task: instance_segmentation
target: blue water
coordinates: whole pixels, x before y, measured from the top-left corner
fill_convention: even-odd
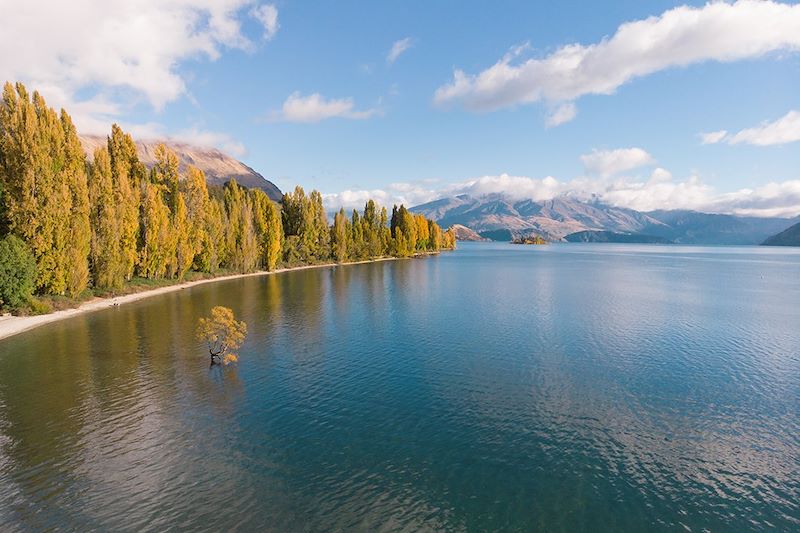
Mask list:
[[[800,530],[800,249],[588,244],[532,246],[462,242],[458,251],[428,258],[313,270],[206,285],[67,320],[0,341],[0,529],[7,530],[345,530],[690,531]],[[226,305],[247,322],[250,331],[236,367],[208,369],[207,352],[193,337],[196,321],[215,305]]]

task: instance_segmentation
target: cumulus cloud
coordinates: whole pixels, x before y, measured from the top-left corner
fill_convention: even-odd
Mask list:
[[[263,27],[263,38],[266,40],[271,40],[277,32],[280,26],[278,22],[278,12],[276,7],[271,4],[264,4],[259,6],[254,7],[251,12],[251,16],[261,23]]]
[[[81,133],[108,134],[112,122],[120,122],[129,131],[166,136],[164,128],[157,124],[125,124],[124,118],[143,102],[159,110],[172,101],[189,94],[185,63],[193,61],[218,59],[225,50],[251,51],[256,47],[243,30],[243,22],[253,18],[263,26],[265,36],[272,36],[277,29],[277,10],[271,5],[259,5],[253,0],[206,0],[201,3],[180,0],[140,1],[109,0],[104,2],[85,0],[48,3],[11,0],[4,3],[0,49],[13,52],[0,55],[0,80],[22,81],[43,94],[51,106],[68,108]],[[238,150],[235,142],[225,139],[223,148]],[[227,136],[211,133],[221,139]]]
[[[492,66],[475,75],[456,69],[451,82],[438,88],[433,100],[440,105],[458,101],[470,110],[487,111],[540,101],[556,102],[573,101],[587,94],[611,94],[628,81],[666,69],[686,66],[707,61],[728,62],[759,57],[774,51],[797,51],[800,47],[800,5],[785,4],[769,0],[740,0],[734,3],[711,2],[701,7],[680,6],[653,17],[622,24],[613,35],[593,44],[571,44],[563,46],[543,57],[518,61],[518,50],[512,51]]]
[[[323,194],[323,200],[328,212],[338,211],[342,207],[347,210],[356,209],[362,209],[367,201],[371,199],[381,206],[389,207],[402,204],[410,207],[431,201],[441,196],[443,192],[428,188],[418,183],[392,183],[385,189],[376,189],[368,190],[364,189],[348,190],[336,193]]]
[[[577,108],[573,102],[568,102],[558,106],[547,115],[545,123],[547,127],[554,127],[573,120],[577,114]]]
[[[701,134],[702,144],[712,144],[722,142],[729,144],[738,144],[742,143],[760,146],[778,145],[800,141],[800,112],[792,110],[782,117],[772,122],[765,122],[755,127],[744,129],[736,133],[729,134],[726,130]]]
[[[272,119],[289,122],[312,123],[336,117],[357,120],[367,119],[380,114],[380,110],[376,108],[364,110],[356,110],[353,98],[327,99],[317,92],[303,97],[299,91],[295,91],[285,101],[281,110],[272,113]]]
[[[390,50],[387,55],[386,59],[387,63],[392,64],[405,52],[413,45],[413,41],[411,37],[407,37],[394,42]]]
[[[635,147],[605,151],[593,150],[591,153],[582,155],[580,158],[587,172],[594,175],[609,176],[630,170],[650,165],[655,164],[655,159],[647,152],[640,148]]]

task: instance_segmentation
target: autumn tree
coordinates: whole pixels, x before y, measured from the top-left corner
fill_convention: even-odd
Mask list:
[[[80,294],[89,286],[89,268],[88,261],[91,239],[91,229],[89,215],[89,196],[85,154],[81,145],[75,126],[66,111],[62,110],[60,114],[61,127],[64,133],[63,147],[64,157],[63,178],[69,188],[70,202],[69,229],[70,243],[67,247],[66,255],[67,267],[66,293],[74,297]]]
[[[94,286],[105,289],[119,289],[123,284],[127,275],[126,260],[123,256],[121,232],[122,221],[118,215],[109,154],[107,148],[103,147],[95,150],[92,164],[90,166],[90,215],[91,230],[90,264]]]
[[[219,363],[226,364],[238,361],[238,356],[235,352],[243,343],[247,333],[247,328],[245,322],[236,320],[232,309],[220,306],[212,308],[210,317],[199,318],[196,334],[198,339],[207,343],[211,365]]]
[[[0,179],[4,192],[4,202],[8,229],[23,240],[29,247],[37,263],[36,288],[43,293],[76,295],[83,291],[88,280],[88,250],[90,238],[88,223],[88,190],[84,168],[85,160],[70,118],[64,111],[60,116],[46,105],[44,98],[35,91],[31,97],[22,83],[12,87],[8,82],[4,87],[2,104],[0,108]]]
[[[427,219],[421,214],[415,214],[417,215],[412,215],[416,224],[416,234],[417,236],[416,249],[421,250],[427,250],[429,243],[429,231]]]
[[[203,272],[210,272],[210,255],[209,251],[212,246],[209,232],[210,220],[209,208],[210,202],[206,180],[203,171],[193,166],[190,166],[181,185],[187,212],[189,242],[193,248],[194,259],[193,264],[194,269]]]
[[[227,240],[225,235],[228,226],[227,217],[223,202],[215,198],[210,198],[209,203],[206,229],[208,233],[208,241],[207,245],[201,253],[203,260],[203,264],[207,264],[208,272],[213,273],[217,271],[222,264],[227,264],[228,258]]]
[[[114,124],[107,142],[107,147],[110,161],[113,189],[114,204],[119,224],[119,240],[120,254],[123,266],[124,277],[127,281],[132,278],[139,257],[140,209],[141,195],[144,183],[147,179],[147,173],[145,168],[138,158],[136,146],[132,138],[121,129],[118,125]]]
[[[253,271],[256,267],[258,262],[258,245],[253,218],[253,212],[249,198],[243,189],[239,187],[234,179],[226,184],[224,198],[228,222],[227,233],[228,267],[242,273]]]
[[[333,258],[338,262],[347,262],[348,256],[349,228],[346,214],[343,207],[334,217],[334,223],[331,229],[331,236],[330,240],[331,244]]]
[[[165,186],[147,181],[143,185],[141,207],[141,238],[142,244],[139,252],[138,269],[141,276],[147,278],[162,278],[166,275],[174,254],[173,244],[174,240],[171,233],[170,216],[169,210],[163,199],[162,191]]]
[[[260,189],[251,189],[249,192],[259,249],[259,262],[262,268],[272,271],[277,265],[282,247],[283,235],[280,213],[274,202]]]

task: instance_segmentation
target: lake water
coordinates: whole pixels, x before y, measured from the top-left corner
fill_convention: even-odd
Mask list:
[[[529,247],[463,242],[458,251],[431,258],[312,270],[210,284],[55,323],[0,342],[0,528],[4,530],[366,530],[652,530],[731,531],[800,528],[800,249],[575,244]],[[237,367],[209,369],[207,352],[193,337],[196,321],[215,305],[230,306],[250,329]]]

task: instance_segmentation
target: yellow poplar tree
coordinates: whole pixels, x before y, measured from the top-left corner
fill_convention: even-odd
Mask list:
[[[140,228],[140,196],[143,185],[146,180],[146,170],[143,164],[139,161],[135,144],[130,135],[124,133],[118,125],[114,124],[107,143],[111,169],[114,194],[114,203],[120,225],[119,234],[121,255],[124,267],[124,276],[128,281],[132,278],[138,257],[138,244]]]
[[[277,207],[261,189],[250,189],[249,193],[257,239],[259,244],[259,264],[268,271],[275,268],[281,251],[283,235],[280,214]]]
[[[186,205],[189,228],[189,241],[194,245],[194,266],[198,271],[210,272],[209,255],[209,198],[205,175],[202,171],[193,166],[189,166],[183,185],[184,189],[184,197]]]
[[[345,262],[348,258],[348,250],[349,230],[347,222],[347,217],[343,208],[334,216],[334,223],[331,229],[331,244],[333,257],[338,262]]]
[[[90,218],[92,230],[91,249],[91,270],[95,286],[107,289],[115,289],[121,287],[126,277],[126,266],[122,253],[120,231],[122,224],[117,212],[110,160],[107,148],[103,147],[95,150],[90,177]]]
[[[87,288],[89,281],[89,270],[88,259],[91,243],[91,229],[89,215],[90,209],[88,183],[86,172],[86,158],[75,128],[70,116],[62,109],[60,117],[64,135],[64,166],[62,170],[70,191],[69,244],[66,249],[67,273],[67,281],[66,293],[73,297],[79,295]]]
[[[142,246],[139,256],[139,272],[141,276],[148,278],[162,278],[166,276],[170,264],[174,255],[173,240],[171,234],[170,213],[162,198],[162,186],[154,183],[145,183],[143,187],[143,194],[141,208],[142,232]]]

